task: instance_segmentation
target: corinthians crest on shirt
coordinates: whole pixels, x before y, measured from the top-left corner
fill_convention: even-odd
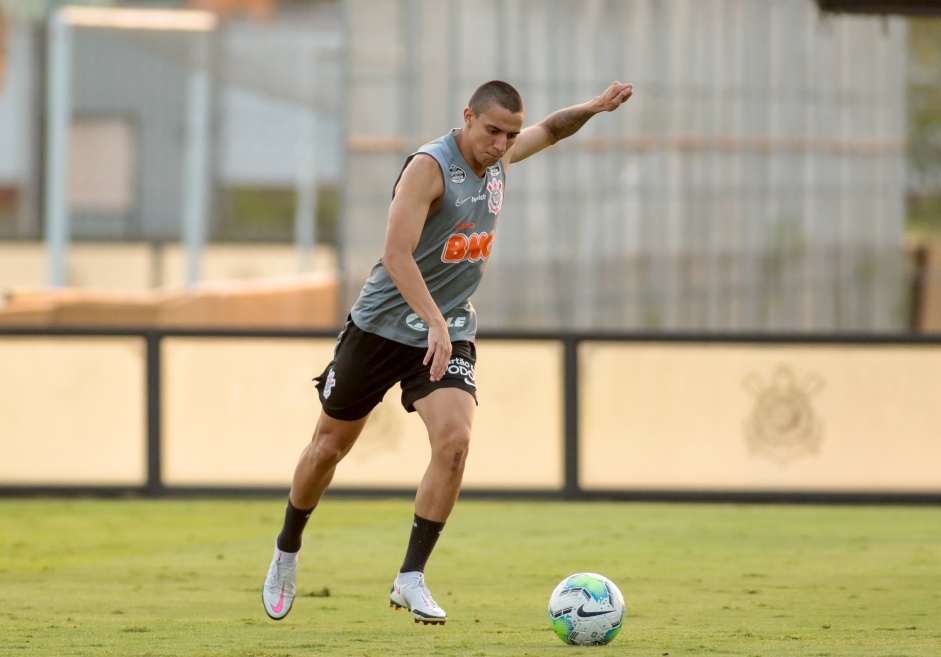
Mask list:
[[[503,196],[503,190],[504,186],[502,181],[498,178],[492,178],[487,185],[487,189],[489,193],[488,200],[488,204],[489,212],[493,214],[498,214],[502,208]]]

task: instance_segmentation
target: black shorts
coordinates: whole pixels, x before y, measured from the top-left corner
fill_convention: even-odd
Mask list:
[[[422,364],[428,348],[408,346],[360,329],[349,319],[338,337],[333,360],[315,380],[324,412],[335,419],[350,421],[361,419],[370,413],[394,384],[400,383],[402,390],[401,402],[408,412],[414,412],[414,403],[439,388],[458,388],[468,391],[476,399],[474,368],[476,361],[476,348],[473,342],[457,341],[452,343],[452,352],[447,371],[439,382],[430,381],[430,365]]]

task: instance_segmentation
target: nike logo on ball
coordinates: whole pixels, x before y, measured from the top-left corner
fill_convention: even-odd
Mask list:
[[[582,618],[586,618],[604,615],[611,612],[609,610],[597,611],[593,612],[584,610],[584,604],[576,610],[576,615]]]

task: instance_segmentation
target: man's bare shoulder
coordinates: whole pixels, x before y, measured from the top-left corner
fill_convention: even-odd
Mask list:
[[[399,181],[398,188],[431,188],[439,192],[444,192],[443,175],[439,163],[432,155],[425,153],[417,153],[406,166]]]
[[[428,153],[420,152],[414,155],[406,167],[405,172],[413,171],[419,175],[440,175],[440,166],[434,156]]]

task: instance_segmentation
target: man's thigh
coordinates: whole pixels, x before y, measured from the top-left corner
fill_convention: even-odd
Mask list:
[[[465,437],[469,438],[476,409],[476,399],[464,389],[456,387],[440,388],[415,401],[415,408],[426,427],[433,446],[439,438],[450,438],[455,433],[463,433]]]

